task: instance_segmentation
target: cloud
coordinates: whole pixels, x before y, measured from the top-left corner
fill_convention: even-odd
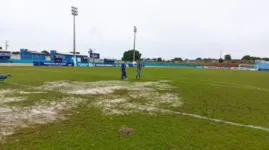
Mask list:
[[[22,48],[35,49],[33,50],[54,49],[64,52],[72,51],[73,41],[73,18],[71,14],[71,5],[78,7],[78,15],[76,18],[76,29],[77,49],[82,53],[86,54],[89,48],[93,48],[100,53],[102,57],[108,57],[121,58],[123,52],[133,47],[133,25],[137,26],[138,30],[137,35],[137,49],[141,51],[144,57],[162,57],[166,59],[172,58],[176,56],[186,58],[209,57],[219,57],[219,52],[222,48],[224,54],[229,53],[234,58],[241,58],[243,55],[248,54],[264,57],[269,55],[269,22],[267,18],[269,11],[266,6],[268,6],[269,2],[265,0],[259,0],[255,1],[249,0],[206,0],[202,1],[198,0],[149,0],[145,1],[141,0],[94,0],[90,1],[82,0],[59,0],[55,1],[51,0],[44,1],[24,0],[5,0],[1,3],[0,26],[0,45],[4,46],[4,41],[8,40],[10,44],[10,49],[15,50]]]

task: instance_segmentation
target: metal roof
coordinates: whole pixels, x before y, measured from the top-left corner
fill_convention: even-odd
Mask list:
[[[1,50],[0,51],[1,52],[9,52],[11,51]]]
[[[34,51],[27,50],[29,51],[26,51],[34,54],[44,54],[45,56],[45,53]]]
[[[73,54],[71,53],[62,53],[56,52],[56,54],[63,55],[69,55],[73,56]],[[76,54],[76,56],[83,56],[88,57],[88,55]]]

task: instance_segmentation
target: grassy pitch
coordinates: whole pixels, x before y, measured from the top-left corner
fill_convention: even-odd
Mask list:
[[[142,70],[141,81],[135,81],[135,68],[127,68],[128,80],[120,81],[120,68],[85,68],[81,67],[75,68],[49,67],[0,67],[0,74],[9,74],[13,76],[0,86],[0,149],[53,149],[57,150],[62,149],[164,149],[262,149],[268,149],[269,145],[269,81],[267,72],[194,69],[159,68],[146,68]],[[132,134],[123,137],[119,136],[119,129],[124,125],[134,129]]]

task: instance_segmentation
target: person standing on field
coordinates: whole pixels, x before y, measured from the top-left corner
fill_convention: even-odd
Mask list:
[[[136,79],[136,80],[140,80],[141,71],[142,67],[140,62],[138,60],[137,66]]]
[[[126,71],[126,67],[125,63],[122,63],[121,66],[121,76],[122,80],[127,78]]]

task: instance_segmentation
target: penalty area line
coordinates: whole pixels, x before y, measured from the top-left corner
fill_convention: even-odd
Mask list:
[[[242,124],[234,122],[224,120],[220,119],[212,118],[208,117],[195,114],[180,112],[173,111],[164,109],[160,109],[161,111],[169,113],[174,114],[185,116],[186,116],[199,119],[204,120],[210,121],[218,123],[222,123],[225,124],[239,127],[243,127],[252,129],[256,129],[265,131],[269,132],[269,128],[259,126],[248,124]]]
[[[269,132],[269,128],[259,126],[251,125],[237,123],[229,121],[227,121],[219,119],[211,118],[203,116],[198,115],[196,114],[192,114],[179,112],[175,112],[175,114],[179,114],[185,116],[189,116],[191,117],[200,119],[205,120],[212,121],[214,122],[226,124],[240,127],[244,127],[253,129],[257,129]]]

